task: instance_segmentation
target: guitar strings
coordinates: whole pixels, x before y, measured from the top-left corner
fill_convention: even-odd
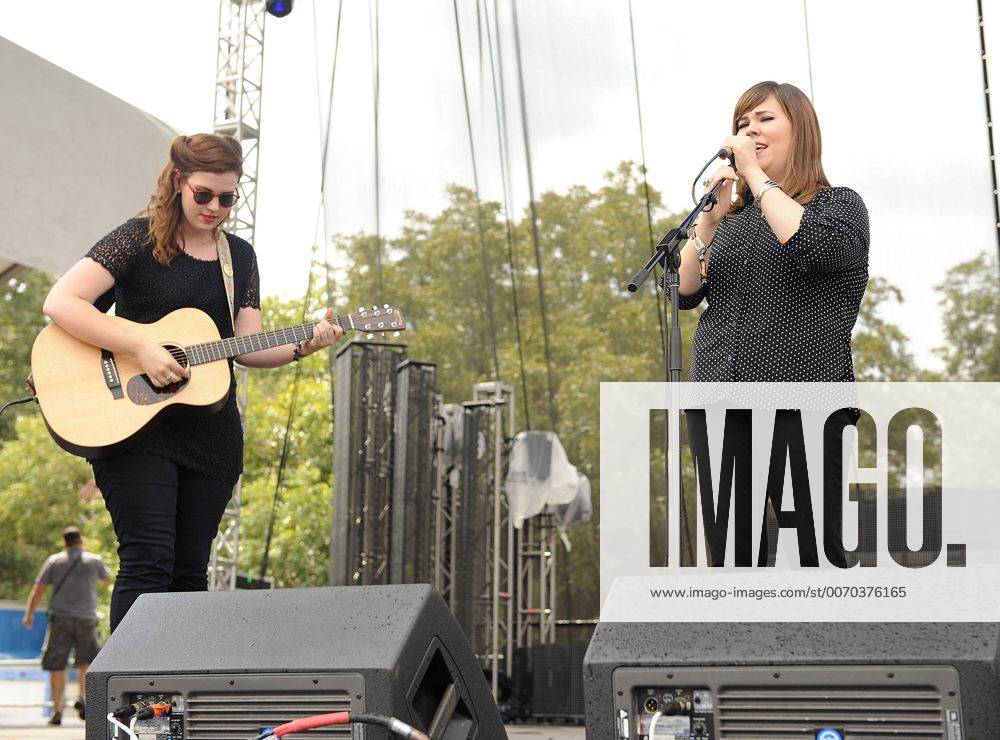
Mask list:
[[[293,341],[283,342],[289,344],[295,341],[295,331],[299,329],[315,328],[316,323],[309,323],[294,327],[283,329],[266,331],[251,335],[245,335],[223,338],[215,341],[190,345],[185,349],[174,347],[168,348],[168,351],[177,362],[182,364],[186,359],[190,365],[190,356],[199,350],[206,349],[213,345],[219,345],[226,346],[227,341],[234,343],[239,339],[245,341],[253,337],[269,335],[276,337],[280,334],[284,335],[288,332],[292,333]],[[345,317],[353,326],[355,315],[360,321],[374,317],[364,317],[359,314],[351,313],[347,317],[337,316],[332,320],[345,330],[351,328],[344,322]],[[398,330],[403,327],[395,327],[390,329],[378,330],[372,333],[380,333],[384,334],[388,331]],[[387,312],[386,317],[393,315]]]

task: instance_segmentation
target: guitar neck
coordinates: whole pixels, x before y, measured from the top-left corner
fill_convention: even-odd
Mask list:
[[[313,337],[315,323],[308,323],[293,327],[234,337],[184,347],[190,365],[198,365],[284,345],[307,341]],[[363,307],[356,312],[330,319],[330,323],[338,326],[346,332],[352,330],[367,332],[370,339],[376,333],[397,335],[405,326],[402,313],[386,304],[381,307],[373,306],[370,310]]]
[[[315,325],[311,323],[288,328],[268,331],[255,334],[239,336],[189,346],[184,348],[189,360],[189,365],[197,365],[229,358],[274,347],[306,341],[312,338]],[[330,322],[348,328],[346,323],[338,316]]]

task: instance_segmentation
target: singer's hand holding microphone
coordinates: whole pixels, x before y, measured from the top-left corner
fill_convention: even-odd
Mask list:
[[[739,181],[741,172],[745,176],[754,168],[759,168],[756,159],[756,145],[748,135],[729,136],[723,141],[720,151],[727,150],[732,153],[731,160],[735,160],[736,170],[730,165],[720,166],[705,182],[705,191],[710,190],[719,180],[727,180],[716,194],[719,202],[710,211],[703,211],[699,217],[699,223],[708,228],[716,226],[732,209],[732,196],[734,187]]]
[[[710,210],[702,211],[698,218],[698,224],[705,227],[714,227],[732,210],[732,196],[734,185],[740,180],[736,172],[730,165],[722,165],[706,181],[705,191],[710,190],[719,180],[725,180],[725,183],[716,194],[718,201]]]

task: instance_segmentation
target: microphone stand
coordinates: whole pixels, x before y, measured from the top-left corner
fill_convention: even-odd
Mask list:
[[[718,205],[717,193],[726,180],[719,180],[712,189],[704,194],[695,207],[678,226],[669,230],[654,248],[654,253],[647,262],[632,278],[627,285],[628,292],[635,293],[643,285],[656,265],[660,264],[664,271],[663,286],[670,309],[669,339],[665,344],[665,365],[668,369],[667,380],[671,385],[671,409],[679,407],[679,389],[676,384],[681,381],[682,358],[682,346],[679,313],[679,267],[681,263],[680,247],[690,236],[690,231],[700,213]],[[671,548],[670,521],[676,521],[683,516],[683,474],[679,458],[676,467],[677,497],[672,496],[668,479],[667,502],[667,522],[663,565],[667,566],[673,558],[680,565],[680,547]],[[679,410],[677,415],[669,414],[664,444],[665,465],[669,471],[669,439],[679,439]],[[672,511],[672,503],[676,499],[678,503],[677,511]],[[671,550],[675,553],[672,559]]]
[[[627,285],[628,292],[635,293],[643,285],[656,265],[660,264],[664,270],[663,289],[667,293],[671,312],[670,336],[666,348],[666,366],[669,370],[668,382],[680,382],[682,363],[682,350],[679,317],[679,267],[681,262],[680,247],[690,236],[690,231],[700,213],[704,210],[711,210],[718,202],[717,193],[726,180],[719,180],[710,191],[706,192],[696,206],[678,226],[669,230],[654,248],[654,253],[647,262],[632,278]]]

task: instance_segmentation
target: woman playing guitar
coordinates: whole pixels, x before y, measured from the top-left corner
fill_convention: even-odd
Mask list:
[[[53,286],[42,309],[60,328],[88,344],[133,356],[156,388],[168,387],[189,376],[191,370],[164,347],[116,322],[93,305],[113,297],[117,316],[139,323],[153,323],[174,310],[192,306],[210,315],[223,338],[261,332],[257,262],[252,245],[220,228],[237,200],[237,185],[242,174],[242,149],[234,138],[213,134],[176,137],[143,217],[130,219],[103,238]],[[242,466],[243,437],[234,392],[219,411],[209,415],[177,414],[159,423],[126,451],[91,461],[117,536],[120,564],[111,604],[110,622],[112,631],[142,593],[206,590],[209,551]],[[332,310],[314,328],[312,338],[293,347],[286,345],[239,355],[240,364],[252,367],[279,367],[334,343],[344,332],[329,322]],[[222,274],[232,278],[232,303]]]

